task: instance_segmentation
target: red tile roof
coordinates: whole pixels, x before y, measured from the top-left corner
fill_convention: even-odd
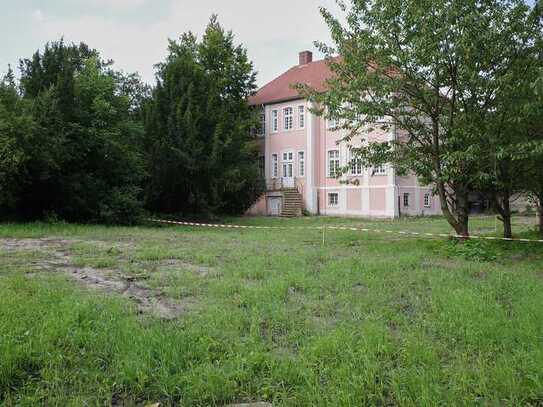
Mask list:
[[[296,65],[281,75],[258,90],[258,92],[248,100],[251,105],[259,105],[282,102],[301,98],[299,92],[291,87],[297,84],[305,84],[319,91],[326,91],[326,80],[332,77],[332,74],[326,60],[322,60],[309,63],[305,65]]]

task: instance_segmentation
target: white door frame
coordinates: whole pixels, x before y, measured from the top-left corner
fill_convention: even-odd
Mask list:
[[[282,183],[284,187],[290,188],[294,187],[294,154],[294,150],[286,150],[281,152],[281,173]]]

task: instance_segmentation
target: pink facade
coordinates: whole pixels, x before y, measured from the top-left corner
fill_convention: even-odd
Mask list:
[[[441,213],[438,198],[433,196],[431,187],[419,185],[416,176],[398,177],[393,167],[386,165],[381,168],[365,168],[361,166],[351,166],[350,146],[359,146],[363,139],[374,141],[387,141],[399,137],[395,128],[386,131],[375,129],[350,141],[350,145],[342,141],[344,134],[325,119],[311,113],[312,106],[309,101],[292,94],[291,89],[282,91],[286,98],[281,101],[281,89],[289,79],[304,83],[304,72],[312,76],[307,82],[315,82],[316,69],[327,69],[321,61],[312,63],[310,54],[304,53],[300,58],[299,72],[294,68],[281,77],[262,88],[252,101],[253,105],[261,109],[263,116],[262,153],[265,163],[265,177],[272,190],[296,187],[303,197],[303,204],[306,211],[313,214],[327,215],[393,218],[403,215],[436,215]],[[265,196],[250,210],[251,214],[271,214],[270,205]],[[349,168],[348,173],[337,178],[333,172],[336,167]],[[329,72],[324,72],[321,77],[326,77]]]

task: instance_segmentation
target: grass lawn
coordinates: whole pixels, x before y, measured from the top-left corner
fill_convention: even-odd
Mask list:
[[[345,231],[327,231],[325,246],[319,230],[225,230],[153,225],[129,228],[52,224],[0,224],[0,405],[47,406],[142,405],[161,401],[161,405],[216,406],[247,402],[267,402],[277,406],[448,405],[543,405],[543,244],[472,241],[460,244],[453,241]],[[245,218],[225,222],[259,225],[353,225],[395,230],[449,233],[449,228],[441,218],[412,219],[384,222],[311,217],[292,220]],[[482,217],[472,220],[473,233],[494,234],[494,218]],[[516,230],[529,237],[532,219],[515,218]]]

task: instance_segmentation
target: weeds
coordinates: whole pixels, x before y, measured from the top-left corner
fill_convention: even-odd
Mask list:
[[[320,231],[209,230],[194,228],[160,227],[108,228],[96,226],[30,224],[0,226],[0,236],[15,238],[55,237],[77,265],[116,273],[116,278],[125,278],[158,298],[187,304],[186,312],[170,321],[139,312],[138,304],[128,296],[87,289],[61,271],[27,273],[33,265],[54,260],[54,253],[22,245],[16,250],[0,251],[0,405],[142,405],[160,401],[163,405],[222,406],[230,403],[268,401],[275,406],[446,405],[536,405],[543,397],[543,351],[541,347],[543,309],[542,249],[509,243],[469,241],[460,244],[444,240],[398,239],[347,231],[329,232],[324,247]],[[295,220],[245,219],[229,220],[249,224],[369,224],[365,221],[308,217]],[[442,220],[431,218],[388,223],[386,228],[447,231]],[[474,222],[482,229],[492,227],[492,219]]]

